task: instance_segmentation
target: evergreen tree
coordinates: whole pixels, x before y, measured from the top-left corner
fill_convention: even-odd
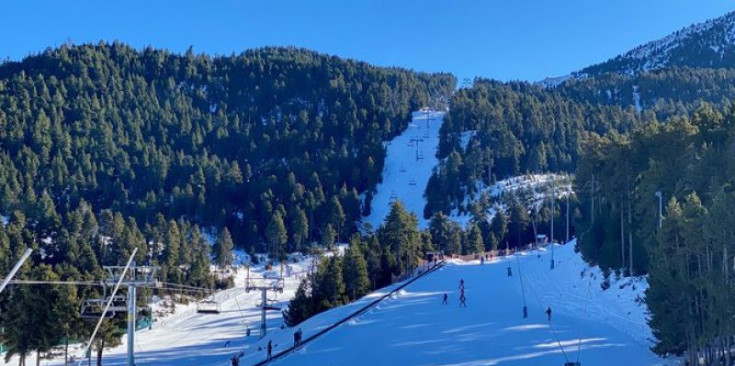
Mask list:
[[[341,305],[345,302],[345,285],[342,274],[342,258],[335,256],[328,258],[321,262],[315,276],[314,285],[312,292],[315,301],[316,311],[319,312]]]
[[[315,309],[313,305],[313,300],[310,295],[311,279],[307,278],[302,280],[298,287],[293,299],[290,300],[288,308],[284,310],[283,314],[285,323],[290,327],[294,327],[315,314]]]
[[[220,233],[215,243],[214,247],[214,251],[215,263],[222,269],[232,265],[233,261],[233,254],[234,244],[229,230],[225,227]]]
[[[322,245],[328,249],[326,250],[332,250],[332,246],[334,245],[336,236],[336,233],[333,228],[331,224],[327,224],[322,232]]]
[[[329,211],[327,221],[331,224],[333,228],[336,228],[336,240],[339,241],[341,237],[341,230],[344,224],[346,217],[344,211],[340,202],[337,196],[332,196],[329,203]]]
[[[360,236],[354,235],[351,239],[350,247],[345,254],[343,266],[343,276],[345,284],[345,289],[348,299],[352,300],[359,299],[370,291],[370,280],[368,276],[368,272],[367,263],[360,248]]]
[[[283,255],[285,251],[283,245],[288,241],[288,235],[280,211],[275,211],[266,229],[266,235],[269,245],[269,252],[277,256]]]
[[[468,229],[465,235],[463,250],[463,254],[481,254],[485,251],[485,247],[480,230],[477,224],[472,224]]]

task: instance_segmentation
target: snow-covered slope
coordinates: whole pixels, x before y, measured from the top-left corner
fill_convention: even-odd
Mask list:
[[[673,33],[661,39],[644,44],[624,54],[602,63],[588,67],[574,74],[578,77],[588,75],[594,75],[606,72],[613,72],[632,75],[644,71],[675,66],[682,67],[701,67],[705,68],[722,67],[735,67],[735,11],[721,17],[687,27]]]
[[[572,193],[571,177],[567,175],[555,174],[528,174],[498,181],[490,187],[478,180],[475,185],[475,193],[466,197],[462,205],[466,210],[453,209],[449,214],[449,218],[464,227],[473,219],[473,215],[467,209],[471,203],[476,201],[483,195],[488,195],[492,207],[487,208],[487,220],[492,219],[499,208],[506,209],[503,196],[507,194],[517,195],[530,210],[543,204],[545,200],[548,201],[553,193],[557,199],[565,197]]]
[[[651,333],[645,322],[645,307],[639,302],[646,287],[645,279],[612,280],[610,289],[603,291],[600,285],[604,278],[599,270],[588,268],[573,248],[573,242],[564,246],[555,246],[556,270],[549,270],[551,251],[530,252],[489,262],[481,266],[478,260],[470,263],[454,262],[407,287],[369,311],[308,344],[296,352],[272,364],[277,365],[560,365],[578,359],[583,365],[665,365],[674,362],[660,359],[649,350]],[[305,338],[315,333],[323,323],[322,318],[336,320],[352,311],[351,307],[343,307],[318,316],[301,325]],[[468,306],[464,309],[457,306],[459,279],[464,279]],[[291,343],[288,333],[274,339],[275,344]],[[522,319],[524,296],[528,307],[529,318]],[[544,312],[548,305],[552,308],[552,321],[548,322]],[[449,305],[441,305],[441,296],[446,292],[449,296]],[[265,351],[256,352],[249,359],[264,358]],[[512,265],[513,277],[506,276],[507,265]]]
[[[229,365],[229,358],[243,350],[257,348],[259,343],[258,330],[260,319],[260,311],[256,306],[261,300],[260,292],[245,293],[244,289],[246,274],[245,268],[240,267],[235,277],[235,288],[218,292],[215,296],[221,307],[220,314],[203,314],[197,313],[195,304],[184,305],[176,304],[176,313],[163,318],[156,322],[150,330],[146,329],[136,332],[135,350],[136,354],[136,364],[142,366],[189,365],[193,366],[206,365]],[[283,307],[293,296],[300,281],[311,265],[312,258],[304,258],[301,262],[290,264],[283,294],[268,294],[277,301],[276,306]],[[110,350],[104,352],[103,365],[126,365],[127,338],[123,336],[123,344]],[[280,329],[283,323],[281,312],[269,312],[268,317],[268,333],[284,332]],[[63,354],[53,360],[43,360],[42,365],[63,365]],[[75,345],[70,348],[70,353],[78,362],[82,349],[79,345]],[[262,265],[252,269],[254,276],[264,276],[264,269]],[[32,354],[26,361],[30,364],[35,364],[35,358]],[[246,337],[248,327],[252,332],[251,337]]]
[[[390,206],[394,199],[402,200],[408,210],[415,213],[419,219],[419,227],[424,228],[428,226],[428,221],[423,219],[423,210],[425,205],[424,192],[433,169],[439,163],[435,155],[439,140],[439,130],[443,121],[444,112],[428,111],[430,112],[413,112],[412,121],[404,132],[387,143],[387,156],[382,174],[383,182],[377,186],[377,192],[373,198],[371,214],[364,219],[375,229],[380,226],[390,210]],[[416,139],[421,140],[416,147]]]

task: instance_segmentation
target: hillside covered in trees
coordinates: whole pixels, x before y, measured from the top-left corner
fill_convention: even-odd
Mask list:
[[[578,218],[579,248],[588,260],[605,268],[621,269],[624,274],[648,273],[649,288],[645,300],[652,314],[650,324],[658,340],[655,350],[661,354],[686,354],[693,365],[699,356],[715,363],[716,354],[728,354],[732,344],[733,314],[733,239],[735,224],[732,207],[735,199],[733,184],[735,164],[733,157],[735,115],[730,107],[721,112],[704,105],[690,117],[675,117],[664,123],[655,122],[639,127],[627,135],[592,136],[585,143],[577,171],[576,189],[580,202],[580,214]],[[663,215],[659,221],[659,198],[660,194]]]
[[[449,96],[456,84],[453,75],[420,73],[394,68],[382,68],[295,48],[264,48],[229,56],[196,55],[190,50],[182,55],[149,48],[138,50],[119,43],[92,45],[64,46],[0,66],[0,216],[0,272],[6,273],[27,246],[37,250],[18,278],[100,280],[102,265],[122,265],[135,247],[138,263],[161,266],[161,281],[209,288],[215,282],[209,271],[210,249],[218,265],[227,265],[232,247],[269,252],[277,258],[287,252],[304,249],[310,240],[347,240],[380,178],[385,153],[382,143],[406,127],[411,111]],[[50,286],[47,293],[22,290],[3,293],[0,304],[9,356],[47,348],[89,331],[78,319],[79,299],[93,295],[90,289],[71,292]],[[34,319],[22,316],[24,304],[35,303],[35,314],[50,314],[43,327]],[[212,249],[205,239],[207,235],[218,236]],[[41,297],[60,301],[34,301]]]

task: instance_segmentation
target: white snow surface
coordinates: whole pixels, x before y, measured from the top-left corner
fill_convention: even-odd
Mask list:
[[[276,361],[272,365],[510,365],[515,366],[562,365],[567,358],[571,361],[579,360],[583,365],[678,365],[680,360],[659,358],[650,351],[652,333],[646,322],[646,307],[640,300],[647,286],[646,278],[610,278],[610,288],[602,291],[603,274],[597,267],[590,268],[574,250],[576,242],[554,246],[555,270],[548,269],[552,254],[549,248],[493,259],[482,265],[478,260],[467,262],[452,260],[443,268],[411,284],[364,313]],[[242,290],[245,270],[237,273],[237,287],[216,294],[222,306],[221,314],[197,314],[195,305],[177,306],[177,313],[155,323],[153,329],[136,333],[136,364],[141,365],[198,365],[226,366],[233,355],[243,352],[240,365],[251,365],[264,360],[267,341],[273,341],[275,354],[292,345],[294,328],[279,329],[282,319],[279,313],[270,313],[268,335],[260,340],[256,334],[245,338],[246,326],[256,331],[260,313],[254,307],[259,300],[260,293],[246,293]],[[298,325],[303,331],[305,339],[390,291],[394,285],[372,293],[353,303],[324,312]],[[122,345],[105,352],[104,365],[125,365],[125,338]],[[286,290],[278,298],[280,306],[294,294],[299,279],[291,277],[286,280]],[[458,308],[459,279],[464,279],[468,307]],[[521,318],[524,297],[528,308],[528,319]],[[547,306],[552,307],[552,321],[548,321],[544,312]],[[63,360],[43,361],[42,365],[61,365]],[[302,269],[310,265],[310,260],[291,265]],[[449,305],[441,305],[443,293],[449,294]],[[81,352],[78,347],[71,347],[76,358]],[[512,278],[506,275],[509,264],[513,272]]]
[[[641,113],[642,109],[642,107],[640,101],[640,97],[639,88],[636,84],[633,87],[633,100],[635,109],[637,113]]]
[[[235,288],[217,292],[214,297],[220,304],[222,311],[218,314],[198,314],[194,301],[188,305],[176,304],[174,314],[159,318],[150,330],[146,329],[136,332],[135,349],[137,366],[190,365],[229,365],[229,358],[241,351],[250,350],[260,344],[258,334],[260,311],[256,306],[261,300],[261,292],[246,293],[244,289],[246,274],[245,267],[239,267],[235,275]],[[302,260],[296,263],[289,263],[285,273],[285,286],[283,294],[269,292],[269,299],[276,299],[276,306],[283,308],[294,295],[300,281],[307,273],[313,258],[291,255]],[[110,350],[105,350],[103,357],[103,365],[126,365],[127,336],[123,336],[123,344]],[[276,311],[270,311],[267,316],[268,332],[278,333],[283,322],[281,313]],[[165,299],[154,299],[154,310],[162,314],[168,312]],[[41,365],[63,365],[63,352],[52,360],[42,360]],[[72,345],[69,352],[78,361],[83,349],[78,345]],[[262,265],[251,268],[251,276],[262,276],[266,273]],[[27,357],[27,364],[35,364],[35,354]],[[250,337],[245,337],[248,326],[252,333]],[[97,354],[93,351],[93,363]],[[11,362],[17,362],[16,355]],[[273,271],[281,271],[278,267]]]
[[[674,365],[679,361],[662,359],[650,351],[651,330],[646,324],[646,308],[640,301],[647,286],[645,278],[611,279],[611,287],[603,292],[600,285],[604,278],[598,268],[589,268],[575,251],[573,243],[554,246],[556,267],[553,271],[549,269],[551,252],[545,249],[493,260],[482,265],[477,261],[468,262],[452,261],[445,267],[413,283],[369,310],[276,362],[272,365],[476,365],[562,365],[567,358],[571,361],[579,360],[583,365]],[[353,304],[323,313],[299,325],[306,339],[330,322],[340,319],[387,290],[380,290]],[[458,308],[459,279],[464,279],[468,307]],[[246,350],[246,365],[261,360],[266,352]],[[270,337],[280,347],[291,342],[291,331]],[[527,302],[529,318],[522,319],[523,296]],[[552,321],[548,321],[544,312],[548,305],[552,308]],[[441,305],[441,296],[446,292],[449,296],[449,305]],[[513,277],[506,276],[507,265],[512,265]]]
[[[475,184],[477,193],[471,196],[466,197],[463,205],[467,206],[471,202],[486,193],[491,197],[498,197],[507,193],[511,194],[524,190],[533,190],[533,205],[538,205],[542,204],[544,200],[548,200],[549,197],[538,191],[543,185],[551,185],[554,180],[556,181],[556,198],[563,198],[572,193],[572,188],[570,184],[564,182],[567,177],[555,174],[528,174],[497,181],[494,185],[488,186],[478,180]],[[449,218],[457,223],[462,227],[466,227],[473,217],[471,213],[466,211],[461,212],[455,208],[449,213]],[[496,207],[491,207],[488,210],[487,220],[492,219],[496,213]],[[505,209],[505,206],[501,204],[500,207]]]
[[[556,87],[562,84],[568,80],[574,77],[571,76],[573,75],[563,75],[565,76],[553,77],[548,77],[542,80],[535,83],[537,85],[539,85],[547,89],[551,89]]]
[[[421,229],[428,227],[428,220],[423,219],[423,210],[425,205],[424,192],[434,167],[438,164],[438,160],[435,156],[439,141],[439,130],[443,121],[444,112],[430,111],[428,115],[424,112],[413,112],[412,121],[404,132],[387,143],[387,154],[382,175],[383,182],[377,185],[377,192],[373,198],[371,214],[364,219],[376,229],[381,225],[390,210],[391,203],[396,199],[402,201],[408,211],[415,213],[419,220],[419,225]],[[418,150],[422,159],[416,160],[416,142],[410,141],[416,138],[420,139]]]

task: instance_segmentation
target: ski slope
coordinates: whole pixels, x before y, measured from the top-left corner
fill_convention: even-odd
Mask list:
[[[598,268],[589,268],[575,251],[573,242],[564,246],[555,246],[556,269],[549,270],[550,253],[544,250],[498,259],[485,263],[456,261],[417,281],[363,314],[277,361],[272,365],[563,365],[567,359],[587,365],[673,365],[677,360],[662,360],[650,351],[652,334],[646,323],[646,309],[641,300],[647,286],[645,278],[612,280],[608,290],[602,291],[603,276]],[[281,313],[271,312],[268,318],[268,335],[262,339],[257,336],[260,294],[244,292],[245,270],[241,269],[235,276],[235,288],[216,293],[222,308],[221,314],[198,314],[194,305],[178,305],[176,314],[162,319],[150,329],[136,332],[136,365],[198,365],[227,366],[232,356],[242,353],[240,365],[252,365],[266,359],[265,345],[272,340],[275,354],[292,345],[294,328],[284,328]],[[365,219],[377,228],[388,213],[391,196],[398,197],[420,218],[424,205],[423,191],[437,162],[435,155],[443,112],[424,113],[415,111],[409,129],[389,143],[383,179],[374,198],[372,215]],[[355,302],[317,315],[299,325],[305,340],[395,288],[397,284],[372,293]],[[126,342],[123,337],[123,344],[104,353],[103,365],[125,365]],[[293,297],[300,278],[286,277],[284,294],[277,294],[282,307]],[[458,308],[458,281],[465,279],[468,308]],[[419,146],[424,159],[416,160],[416,146],[407,144],[416,136],[423,139]],[[308,270],[311,258],[292,265],[295,273]],[[52,360],[42,360],[41,365],[62,365],[63,355]],[[544,313],[547,305],[553,308],[553,321],[548,322]],[[77,360],[82,351],[77,345],[70,350]],[[449,294],[450,305],[441,305],[441,295]],[[530,318],[522,319],[524,297]],[[509,263],[513,269],[513,277],[505,275]],[[251,337],[246,337],[247,327],[253,330]],[[420,227],[425,228],[428,222],[420,219]],[[262,276],[261,265],[255,272]],[[502,187],[512,190],[512,183]],[[36,362],[32,355],[26,362]]]
[[[546,251],[530,252],[480,265],[479,261],[467,263],[454,262],[403,289],[371,310],[308,344],[285,358],[275,361],[273,365],[511,365],[517,366],[563,365],[565,361],[578,361],[585,365],[669,365],[676,361],[660,359],[649,350],[651,333],[645,322],[645,307],[638,301],[646,287],[645,279],[613,280],[610,289],[603,291],[600,285],[603,278],[598,268],[590,269],[574,251],[573,242],[565,246],[555,245],[556,269],[549,270],[551,253]],[[317,331],[325,318],[334,320],[348,314],[351,307],[343,307],[317,316],[301,325],[305,338]],[[458,308],[458,287],[460,279],[464,279],[468,307]],[[274,343],[290,342],[289,334],[279,334]],[[529,317],[522,319],[523,296],[527,302]],[[548,305],[552,308],[552,321],[548,322],[544,312]],[[449,296],[449,305],[441,305],[441,296],[446,292]],[[512,263],[513,276],[508,278],[506,268]]]
[[[431,111],[427,112],[419,112],[412,113],[412,121],[404,132],[387,143],[387,154],[382,174],[382,183],[378,184],[377,191],[372,201],[371,214],[364,219],[371,224],[373,229],[377,229],[383,222],[390,210],[390,206],[394,199],[400,199],[409,211],[414,213],[419,219],[419,229],[428,228],[428,220],[423,219],[423,211],[425,204],[424,193],[433,169],[439,163],[436,154],[439,141],[439,130],[443,122],[444,112]],[[415,139],[420,139],[418,146],[419,160],[416,159],[417,149]]]
[[[183,305],[176,304],[176,313],[163,318],[156,322],[150,330],[146,329],[136,332],[135,349],[137,366],[192,365],[229,365],[230,357],[259,343],[258,330],[260,322],[260,310],[255,306],[261,301],[261,292],[246,293],[244,289],[247,270],[241,266],[235,276],[235,287],[230,289],[218,292],[215,296],[221,307],[220,314],[197,314],[195,304]],[[294,295],[300,280],[311,264],[312,258],[307,257],[297,263],[291,263],[291,276],[286,276],[283,294],[269,293],[269,298],[275,298],[278,302],[276,306],[283,307]],[[125,335],[120,346],[105,351],[103,355],[103,365],[126,365],[127,338]],[[281,313],[271,311],[267,318],[268,328],[267,333],[280,331],[283,321]],[[41,365],[63,365],[63,354],[53,360],[43,360]],[[83,351],[79,344],[70,348],[70,355],[74,356],[77,362]],[[265,274],[264,267],[260,265],[251,269],[251,275],[261,277]],[[26,362],[35,362],[35,357],[28,357]],[[279,276],[281,273],[270,273],[268,277]],[[252,333],[250,337],[246,337],[248,326]],[[96,362],[96,352],[93,352],[93,363]]]

